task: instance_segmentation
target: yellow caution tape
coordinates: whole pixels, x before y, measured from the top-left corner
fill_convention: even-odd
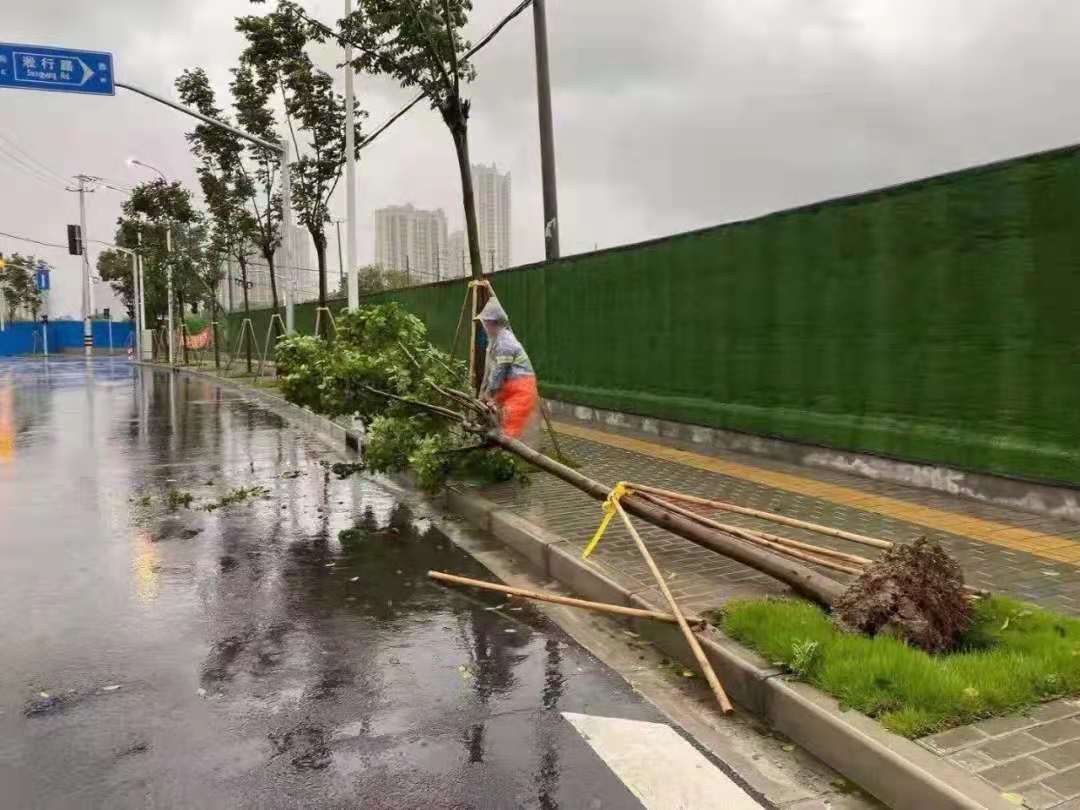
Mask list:
[[[629,492],[627,482],[619,482],[610,492],[602,507],[605,514],[596,532],[585,548],[582,554],[582,559],[586,559],[596,548],[607,529],[616,512],[616,505],[621,498]]]

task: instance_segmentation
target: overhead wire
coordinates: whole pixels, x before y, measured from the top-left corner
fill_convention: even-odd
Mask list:
[[[9,168],[21,170],[26,175],[39,182],[52,187],[66,188],[66,184],[34,167],[33,165],[23,159],[16,153],[8,148],[2,143],[0,143],[0,156],[8,158],[8,164]]]
[[[9,150],[13,150],[17,153],[22,156],[23,160],[40,174],[57,182],[66,185],[70,179],[53,170],[28,152],[17,143],[13,137],[0,132],[0,145],[6,145]]]
[[[0,236],[22,241],[28,242],[43,246],[64,249],[68,249],[67,245],[46,242],[37,240],[27,237],[0,231]]]

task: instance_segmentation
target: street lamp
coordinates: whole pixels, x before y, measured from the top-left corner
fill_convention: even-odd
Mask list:
[[[167,315],[168,349],[168,362],[171,367],[174,363],[174,325],[173,302],[173,272],[171,256],[172,251],[171,238],[171,223],[166,227],[166,251],[170,258],[166,265],[167,283]],[[161,170],[134,157],[129,157],[126,163],[130,166],[138,166],[156,172],[166,184],[170,181]]]

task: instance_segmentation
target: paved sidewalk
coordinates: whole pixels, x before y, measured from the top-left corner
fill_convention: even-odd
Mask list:
[[[916,489],[709,448],[709,453],[686,450],[658,438],[649,440],[567,423],[556,423],[564,451],[577,461],[582,472],[610,485],[625,479],[767,510],[894,541],[910,541],[923,534],[938,541],[960,561],[971,584],[1078,616],[1080,611],[1080,524]],[[673,592],[696,610],[717,607],[731,597],[783,592],[783,586],[764,575],[642,522],[639,527],[662,568],[670,573]],[[536,476],[528,486],[502,485],[485,489],[485,496],[584,547],[602,517],[599,503],[550,476]],[[628,586],[652,587],[652,580],[625,530],[614,522],[591,559],[608,574]],[[723,522],[774,530],[791,537],[871,557],[877,555],[875,549],[734,514],[722,514]]]
[[[556,423],[564,451],[579,463],[582,472],[609,485],[626,479],[776,512],[895,541],[909,541],[923,534],[938,541],[962,563],[969,583],[1067,613],[1080,614],[1080,524],[866,479],[708,448],[706,452],[655,437],[650,439],[566,423]],[[1080,702],[1055,700],[1023,716],[998,718],[919,740],[926,749],[983,778],[997,790],[1021,796],[1025,807],[1035,810],[1080,810]],[[769,577],[640,521],[636,522],[677,599],[695,613],[717,607],[732,598],[785,593],[786,588]],[[603,516],[598,502],[550,476],[535,476],[529,485],[508,484],[484,488],[484,496],[584,548]],[[589,561],[610,578],[660,604],[659,594],[631,539],[616,520]],[[772,529],[791,537],[873,557],[876,550],[734,514],[723,514],[724,522]]]

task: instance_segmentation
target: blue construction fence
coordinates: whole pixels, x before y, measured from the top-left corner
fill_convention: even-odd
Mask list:
[[[41,353],[43,348],[43,330],[47,330],[48,353],[53,354],[75,349],[81,349],[83,345],[83,322],[73,320],[49,321],[46,327],[39,322],[25,321],[6,322],[4,329],[0,330],[0,356]],[[111,323],[111,338],[113,349],[118,350],[125,348],[133,339],[134,329],[131,321],[120,321]],[[110,343],[110,323],[106,320],[95,320],[91,322],[94,348],[108,350]]]

